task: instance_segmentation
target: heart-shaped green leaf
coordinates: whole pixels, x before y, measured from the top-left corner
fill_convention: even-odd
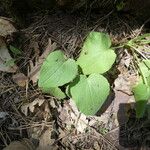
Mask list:
[[[103,33],[97,32],[91,32],[84,43],[80,56],[77,61],[77,62],[82,69],[83,73],[87,75],[89,74],[96,73],[101,73],[101,74],[109,70],[115,61],[116,57],[116,55],[112,49],[110,48],[111,44],[111,41],[108,35]]]
[[[140,83],[136,85],[132,90],[133,91],[136,102],[136,114],[138,118],[139,118],[143,117],[146,107],[147,103],[150,98],[150,87],[147,85],[143,83]]]
[[[44,94],[45,93],[50,94],[54,96],[59,99],[63,99],[67,96],[61,91],[61,89],[57,87],[56,88],[54,87],[52,88],[45,88],[42,90]]]
[[[75,79],[73,83],[71,83],[69,87],[70,93],[78,108],[81,112],[87,115],[94,115],[101,107],[105,101],[107,97],[109,94],[110,89],[109,84],[106,78],[101,75],[97,74],[92,74],[87,78],[86,76],[82,75],[81,75]]]
[[[39,87],[44,88],[58,87],[63,85],[73,80],[76,76],[78,72],[78,68],[75,61],[71,59],[66,59],[62,51],[55,51],[49,54],[49,55],[44,62],[41,68],[40,73],[39,81],[38,83]]]

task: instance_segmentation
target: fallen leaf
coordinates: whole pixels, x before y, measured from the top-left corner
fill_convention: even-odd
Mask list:
[[[74,125],[78,133],[80,132],[81,133],[85,132],[86,127],[87,129],[88,124],[88,120],[85,115],[79,112],[77,107],[75,103],[71,98],[69,101],[69,104],[67,104],[67,103],[63,105],[65,106],[60,109],[60,114],[59,118],[64,122],[62,123],[66,123],[66,126],[67,130],[71,130],[72,125]]]
[[[55,150],[59,147],[57,147],[54,145],[53,145],[55,141],[56,140],[51,138],[51,134],[52,130],[50,129],[48,129],[41,135],[39,143],[39,148],[38,146],[37,150],[48,150],[53,149],[51,150]]]
[[[121,75],[119,75],[117,79],[116,78],[114,85],[115,83],[115,89],[126,92],[126,93],[131,94],[131,91],[129,85],[127,85],[127,80],[123,78],[125,77]]]
[[[30,80],[34,83],[36,83],[39,77],[39,73],[41,66],[43,62],[50,52],[56,49],[57,47],[56,48],[56,43],[54,42],[53,44],[50,38],[48,41],[48,44],[44,52],[43,53],[38,59],[35,63],[35,66],[31,60],[30,63],[30,68],[29,75],[28,76]]]
[[[96,140],[94,143],[94,149],[96,150],[101,149],[99,144]]]
[[[46,100],[42,99],[36,98],[38,99],[36,99],[32,102],[28,104],[25,104],[21,106],[21,111],[27,116],[28,114],[28,110],[32,112],[33,113],[35,109],[35,105],[41,106],[44,102]]]
[[[129,72],[128,68],[124,67],[128,64],[125,63],[125,60],[121,60],[122,65],[121,63],[119,67],[118,68],[118,69],[120,72],[120,73],[114,83],[115,87],[115,90],[121,91],[129,95],[132,95],[132,86],[135,85],[138,80],[137,74],[135,73]]]
[[[16,74],[12,76],[13,80],[17,85],[21,87],[25,87],[28,79],[23,73],[19,73],[17,74]]]
[[[10,20],[10,19],[4,17],[0,17],[0,36],[6,37],[8,35],[12,34],[12,33],[17,31]]]
[[[31,142],[27,139],[23,139],[22,141],[14,141],[12,142],[5,148],[2,150],[35,150],[35,148]]]
[[[16,72],[16,71],[18,67],[14,64],[14,60],[10,55],[6,45],[5,42],[1,36],[0,38],[0,71],[12,73]]]
[[[6,121],[6,118],[10,115],[6,112],[0,112],[0,125],[3,121],[4,122],[5,119]]]

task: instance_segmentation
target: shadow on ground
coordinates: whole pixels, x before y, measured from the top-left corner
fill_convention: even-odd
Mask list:
[[[131,105],[135,105],[134,103],[130,104],[122,104],[124,103],[120,104],[118,114],[119,130],[119,145],[123,148],[118,148],[122,150],[125,149],[131,150],[130,149],[138,150],[142,148],[146,149],[144,150],[150,149],[150,119],[148,113],[149,108],[150,110],[150,106],[147,107],[147,110],[143,118],[138,119],[136,118],[136,114],[134,109],[131,109],[127,110],[128,107],[129,109]],[[129,118],[128,119],[127,122],[123,123],[122,122],[122,113],[125,112],[127,113],[124,113],[125,117]],[[139,105],[141,105],[140,103]],[[125,110],[126,108],[126,112]]]

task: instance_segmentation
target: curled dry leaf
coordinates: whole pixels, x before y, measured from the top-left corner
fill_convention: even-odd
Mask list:
[[[36,105],[41,106],[44,102],[46,100],[42,99],[36,98],[38,99],[36,99],[32,102],[28,104],[23,105],[21,106],[21,110],[27,117],[28,113],[28,110],[31,110],[29,111],[34,112],[35,108]]]
[[[12,77],[14,82],[19,86],[21,87],[25,87],[28,79],[23,73],[20,73],[13,75],[13,77]]]
[[[13,25],[10,19],[2,17],[0,17],[0,36],[6,37],[8,35],[12,34],[12,33],[17,31]]]
[[[6,45],[5,42],[1,36],[0,39],[0,71],[12,73],[16,72],[17,68],[17,67],[14,63],[14,61],[12,57],[10,55]]]
[[[55,41],[53,44],[50,38],[48,41],[48,44],[45,50],[41,56],[39,57],[35,63],[35,66],[31,60],[30,63],[30,68],[29,75],[28,76],[30,80],[34,83],[36,83],[39,77],[39,72],[42,64],[44,60],[48,55],[48,54],[57,48],[56,45]]]

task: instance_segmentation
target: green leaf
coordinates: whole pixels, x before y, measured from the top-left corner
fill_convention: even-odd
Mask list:
[[[123,10],[123,9],[125,6],[126,5],[124,1],[121,1],[117,3],[116,6],[117,11],[119,11]]]
[[[144,62],[149,70],[150,70],[150,59],[146,59],[148,60],[144,60]]]
[[[138,37],[132,39],[128,41],[127,45],[131,46],[138,42],[138,43],[145,44],[149,44],[150,43],[149,36],[150,38],[150,33],[147,33],[140,36],[136,36]],[[144,40],[144,41],[143,42],[143,40]]]
[[[147,105],[147,101],[138,101],[138,103],[137,101],[135,105],[136,109],[136,117],[138,118],[142,118],[143,117],[146,110]]]
[[[132,90],[133,91],[136,102],[136,113],[138,118],[139,118],[143,117],[146,107],[146,105],[147,103],[150,98],[150,88],[149,86],[142,83],[140,83],[136,85]]]
[[[77,62],[82,69],[83,73],[87,75],[89,74],[96,73],[101,73],[101,74],[109,70],[115,61],[116,57],[116,55],[112,49],[110,49],[111,43],[111,41],[108,35],[103,33],[95,32],[91,32],[84,43],[82,50],[80,54],[80,56],[77,61]]]
[[[147,100],[150,98],[150,87],[142,83],[141,83],[137,85],[133,88],[133,91],[136,101]]]
[[[70,87],[70,86],[69,84],[66,88],[65,92],[67,96],[71,98]],[[75,81],[75,80],[74,79],[74,81]],[[72,83],[71,82],[71,84],[72,84]]]
[[[70,84],[70,87],[69,87],[72,98],[75,102],[79,110],[83,113],[87,115],[94,115],[101,107],[105,101],[107,97],[109,94],[110,89],[109,84],[106,78],[101,75],[97,74],[91,74],[88,78],[84,75],[81,75],[75,79],[73,83]]]
[[[73,80],[76,76],[78,72],[78,68],[75,61],[73,59],[69,59],[67,60],[62,51],[55,51],[49,54],[49,55],[44,62],[42,66],[40,71],[40,75],[38,85],[44,89],[45,88],[58,87],[63,85]]]
[[[148,59],[149,60],[144,60],[140,63],[139,64],[140,70],[141,70],[143,75],[146,77],[150,76],[150,60]]]
[[[21,54],[21,50],[11,45],[10,45],[9,49],[11,50],[13,54],[17,55]]]
[[[147,78],[147,82],[149,87],[150,87],[150,74]]]
[[[57,87],[55,88],[43,88],[42,92],[43,90],[43,94],[44,93],[50,94],[54,96],[59,99],[63,99],[67,96],[61,91],[61,89]]]

